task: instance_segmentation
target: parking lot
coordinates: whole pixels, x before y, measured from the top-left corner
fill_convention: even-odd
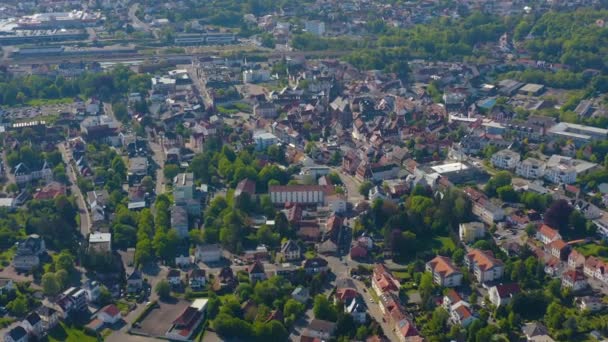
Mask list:
[[[164,337],[166,333],[171,326],[172,322],[191,304],[184,300],[176,300],[175,303],[171,303],[159,302],[159,307],[151,311],[141,323],[137,331],[148,336],[160,337]]]

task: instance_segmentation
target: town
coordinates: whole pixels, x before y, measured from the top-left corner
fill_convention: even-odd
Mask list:
[[[0,6],[0,301],[0,333],[6,342],[49,341],[387,341],[603,341],[608,339],[608,94],[608,5],[603,1],[312,1],[107,1],[41,0]]]

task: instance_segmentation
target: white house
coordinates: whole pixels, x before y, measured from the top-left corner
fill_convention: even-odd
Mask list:
[[[113,304],[110,304],[101,309],[97,314],[97,318],[107,324],[112,325],[118,322],[122,319],[121,313],[117,306]]]
[[[110,253],[112,250],[111,241],[112,233],[102,233],[96,232],[89,235],[89,250],[94,251],[100,253]]]
[[[489,298],[492,303],[497,307],[503,306],[508,304],[511,300],[514,295],[520,292],[520,286],[516,283],[511,284],[504,284],[506,285],[501,284],[494,286],[490,287],[489,292]]]
[[[465,243],[469,243],[481,238],[483,238],[486,232],[485,225],[481,222],[471,222],[467,223],[461,223],[459,226],[459,237],[461,241]]]
[[[506,149],[497,152],[492,156],[491,161],[492,165],[497,168],[504,169],[515,169],[520,161],[520,157],[519,153],[511,150]]]
[[[466,265],[474,274],[478,282],[482,283],[496,280],[502,278],[504,271],[504,265],[501,260],[494,258],[493,254],[489,251],[484,251],[477,249],[471,249],[464,259]]]
[[[545,169],[545,163],[540,160],[533,158],[527,158],[518,164],[516,168],[516,174],[522,177],[529,179],[535,179],[540,178],[544,175]]]
[[[298,260],[301,258],[301,250],[298,244],[292,240],[287,240],[281,247],[281,252],[285,261],[289,261]]]
[[[586,278],[583,272],[577,268],[573,270],[568,270],[562,274],[562,286],[566,288],[570,288],[574,292],[579,291],[585,289],[588,285]]]
[[[195,261],[198,262],[211,263],[220,262],[222,255],[222,251],[221,247],[217,244],[205,244],[196,246],[195,255]]]
[[[441,256],[437,256],[426,264],[426,271],[431,273],[433,277],[433,281],[437,284],[441,286],[450,287],[456,287],[461,285],[463,275],[448,257]]]

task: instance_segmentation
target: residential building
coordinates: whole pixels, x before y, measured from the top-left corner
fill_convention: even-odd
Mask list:
[[[472,314],[471,310],[468,305],[462,304],[457,304],[455,308],[450,311],[450,321],[454,324],[459,325],[466,328],[470,324],[477,318]]]
[[[199,217],[201,214],[201,193],[195,188],[194,181],[194,177],[193,173],[179,173],[173,180],[173,194],[175,206],[184,206],[189,216]]]
[[[96,302],[98,299],[101,293],[101,286],[99,282],[94,280],[89,279],[83,284],[83,288],[85,291],[87,297],[87,301],[90,302]]]
[[[281,249],[281,254],[282,254],[285,261],[289,261],[298,260],[301,258],[301,251],[300,247],[295,241],[291,240],[287,240],[286,242],[282,244]]]
[[[191,341],[193,334],[198,328],[205,318],[206,309],[208,304],[208,298],[198,298],[189,306],[173,321],[171,326],[165,335],[166,339],[181,341]]]
[[[461,285],[463,274],[459,270],[452,262],[450,258],[442,256],[437,256],[430,261],[426,263],[426,271],[431,273],[433,277],[433,281],[440,286],[451,287],[456,287]]]
[[[305,330],[303,335],[322,340],[327,340],[331,339],[334,335],[335,331],[337,327],[337,324],[329,321],[317,319],[313,319]]]
[[[464,258],[465,264],[474,274],[478,282],[482,283],[497,280],[503,276],[504,268],[504,264],[493,256],[492,252],[488,251],[484,251],[477,249],[470,249]]]
[[[466,243],[470,243],[476,240],[484,237],[486,232],[485,225],[481,222],[471,222],[467,223],[461,223],[459,226],[459,237],[462,242]]]
[[[543,224],[539,229],[536,234],[536,239],[540,241],[544,244],[546,245],[551,243],[557,240],[562,240],[561,236],[558,231],[545,224]]]
[[[23,163],[19,163],[13,168],[12,173],[14,174],[15,180],[17,184],[22,184],[41,179],[47,181],[47,182],[51,180],[53,175],[52,170],[49,165],[45,160],[41,168],[34,170],[30,168]]]
[[[140,291],[143,287],[143,276],[139,270],[135,269],[128,275],[127,280],[127,292],[130,293],[134,293]]]
[[[398,292],[400,287],[400,283],[386,267],[382,264],[376,264],[373,271],[372,278],[372,287],[378,296],[380,296],[386,293]]]
[[[570,246],[562,240],[558,239],[545,246],[545,247],[551,255],[559,260],[567,260],[568,253],[570,249]]]
[[[548,330],[542,323],[538,322],[532,322],[530,323],[525,323],[522,331],[526,338],[527,342],[551,342],[555,341],[548,335]]]
[[[501,284],[490,287],[488,292],[490,301],[492,302],[494,306],[499,307],[507,305],[510,302],[514,295],[518,294],[521,290],[517,283],[513,283],[509,284]]]
[[[206,274],[205,270],[201,269],[192,269],[188,274],[188,279],[190,287],[194,289],[199,289],[204,288],[204,287],[206,283]]]
[[[264,280],[266,279],[266,275],[264,267],[262,263],[258,261],[257,261],[252,265],[247,268],[247,271],[249,275],[250,281],[254,282],[260,280]]]
[[[168,272],[167,276],[167,280],[171,286],[175,287],[176,286],[180,286],[181,284],[181,274],[180,270],[176,269],[170,269]]]
[[[14,284],[12,279],[4,278],[0,278],[0,295],[4,294],[8,294],[14,290]]]
[[[220,261],[222,257],[222,251],[221,247],[217,244],[204,244],[200,245],[197,245],[195,252],[195,261],[198,262],[211,263],[215,263]]]
[[[588,285],[587,280],[585,276],[583,271],[579,269],[574,269],[566,271],[562,275],[562,286],[566,288],[570,288],[574,292],[576,292],[585,289]]]
[[[496,152],[492,157],[491,160],[492,165],[497,168],[504,169],[515,169],[520,161],[520,156],[517,152],[507,149]]]
[[[112,237],[112,233],[105,233],[95,232],[89,235],[89,252],[104,253],[111,253],[112,249],[112,245],[111,243]]]
[[[604,306],[604,305],[601,299],[595,296],[586,296],[582,297],[575,298],[575,302],[580,311],[584,311],[595,312],[601,310]]]
[[[30,312],[21,323],[21,326],[31,335],[38,337],[42,337],[44,334],[44,324],[40,316],[35,312]]]
[[[395,322],[395,328],[394,330],[399,341],[400,342],[419,342],[423,341],[423,340],[418,331],[411,320],[406,318],[403,318]]]
[[[189,222],[188,218],[188,214],[187,210],[185,206],[177,205],[171,206],[171,227],[177,231],[178,235],[182,240],[188,237]]]
[[[269,147],[275,145],[279,143],[279,139],[273,134],[268,132],[256,132],[253,136],[253,140],[255,144],[257,152],[258,151],[263,151],[267,149]]]
[[[576,250],[572,250],[570,254],[568,256],[568,267],[573,269],[581,267],[581,268],[584,266],[585,262],[585,256],[581,253]]]
[[[490,199],[481,192],[475,189],[468,187],[464,191],[467,196],[471,199],[472,203],[472,213],[477,217],[483,222],[489,225],[493,224],[504,219],[504,210],[500,207],[491,202]]]
[[[563,138],[574,141],[575,144],[580,145],[588,143],[595,140],[604,140],[608,138],[608,129],[594,127],[564,122],[561,122],[548,129],[548,135],[557,138]]]
[[[29,337],[27,331],[21,326],[16,326],[4,334],[4,342],[27,342],[29,341]]]
[[[314,257],[316,258],[307,259],[303,261],[302,266],[306,274],[315,274],[327,272],[328,268],[328,263],[325,259],[318,257]]]
[[[306,304],[307,302],[310,298],[310,294],[309,289],[302,286],[298,286],[291,294],[292,298],[296,300],[301,303]]]
[[[272,103],[267,102],[264,102],[254,105],[253,110],[254,115],[258,117],[269,119],[273,119],[278,116],[278,112],[276,106]],[[244,73],[244,83],[250,83],[255,80],[252,76],[251,80],[246,76],[253,75],[252,71],[248,74],[246,70]]]
[[[367,320],[367,309],[364,302],[361,298],[357,296],[357,297],[351,299],[347,302],[345,302],[344,311],[352,316],[355,322],[359,324],[365,324]]]
[[[284,204],[289,202],[291,203],[311,205],[316,204],[323,205],[325,200],[326,187],[315,185],[287,185],[285,186],[270,186],[269,189],[270,197],[273,204]]]
[[[44,330],[48,331],[55,327],[58,324],[59,320],[59,316],[58,312],[54,309],[46,305],[42,305],[42,306],[38,308],[37,312],[38,314],[41,318],[43,322]]]
[[[112,304],[110,304],[101,309],[96,315],[98,319],[99,319],[106,324],[112,325],[122,320],[122,316],[120,311],[116,305]]]
[[[13,265],[15,269],[29,271],[40,264],[40,256],[46,253],[46,246],[43,238],[36,234],[31,234],[23,241],[18,243],[16,253],[13,259]]]
[[[238,198],[239,197],[243,194],[248,194],[250,199],[254,199],[256,192],[256,182],[247,178],[242,180],[238,183],[234,193],[234,198]]]
[[[307,32],[312,34],[316,36],[323,36],[325,32],[325,23],[321,21],[317,20],[307,20],[305,23],[305,29]]]
[[[522,177],[529,179],[537,179],[543,177],[545,170],[545,163],[540,160],[533,158],[527,158],[518,164],[516,168],[516,174]]]

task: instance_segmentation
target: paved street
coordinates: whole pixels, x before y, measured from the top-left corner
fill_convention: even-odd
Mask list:
[[[162,146],[162,137],[157,137],[158,141],[155,141],[148,133],[148,143],[150,148],[153,153],[152,158],[158,166],[155,177],[156,181],[156,194],[159,195],[165,192],[165,179],[163,170],[165,162],[165,155]]]
[[[62,156],[63,160],[66,165],[66,172],[71,183],[70,190],[75,199],[79,209],[80,221],[80,232],[85,239],[91,231],[92,227],[88,209],[85,200],[85,198],[77,184],[77,174],[73,166],[71,155],[66,146],[65,143],[59,143],[57,146]]]

